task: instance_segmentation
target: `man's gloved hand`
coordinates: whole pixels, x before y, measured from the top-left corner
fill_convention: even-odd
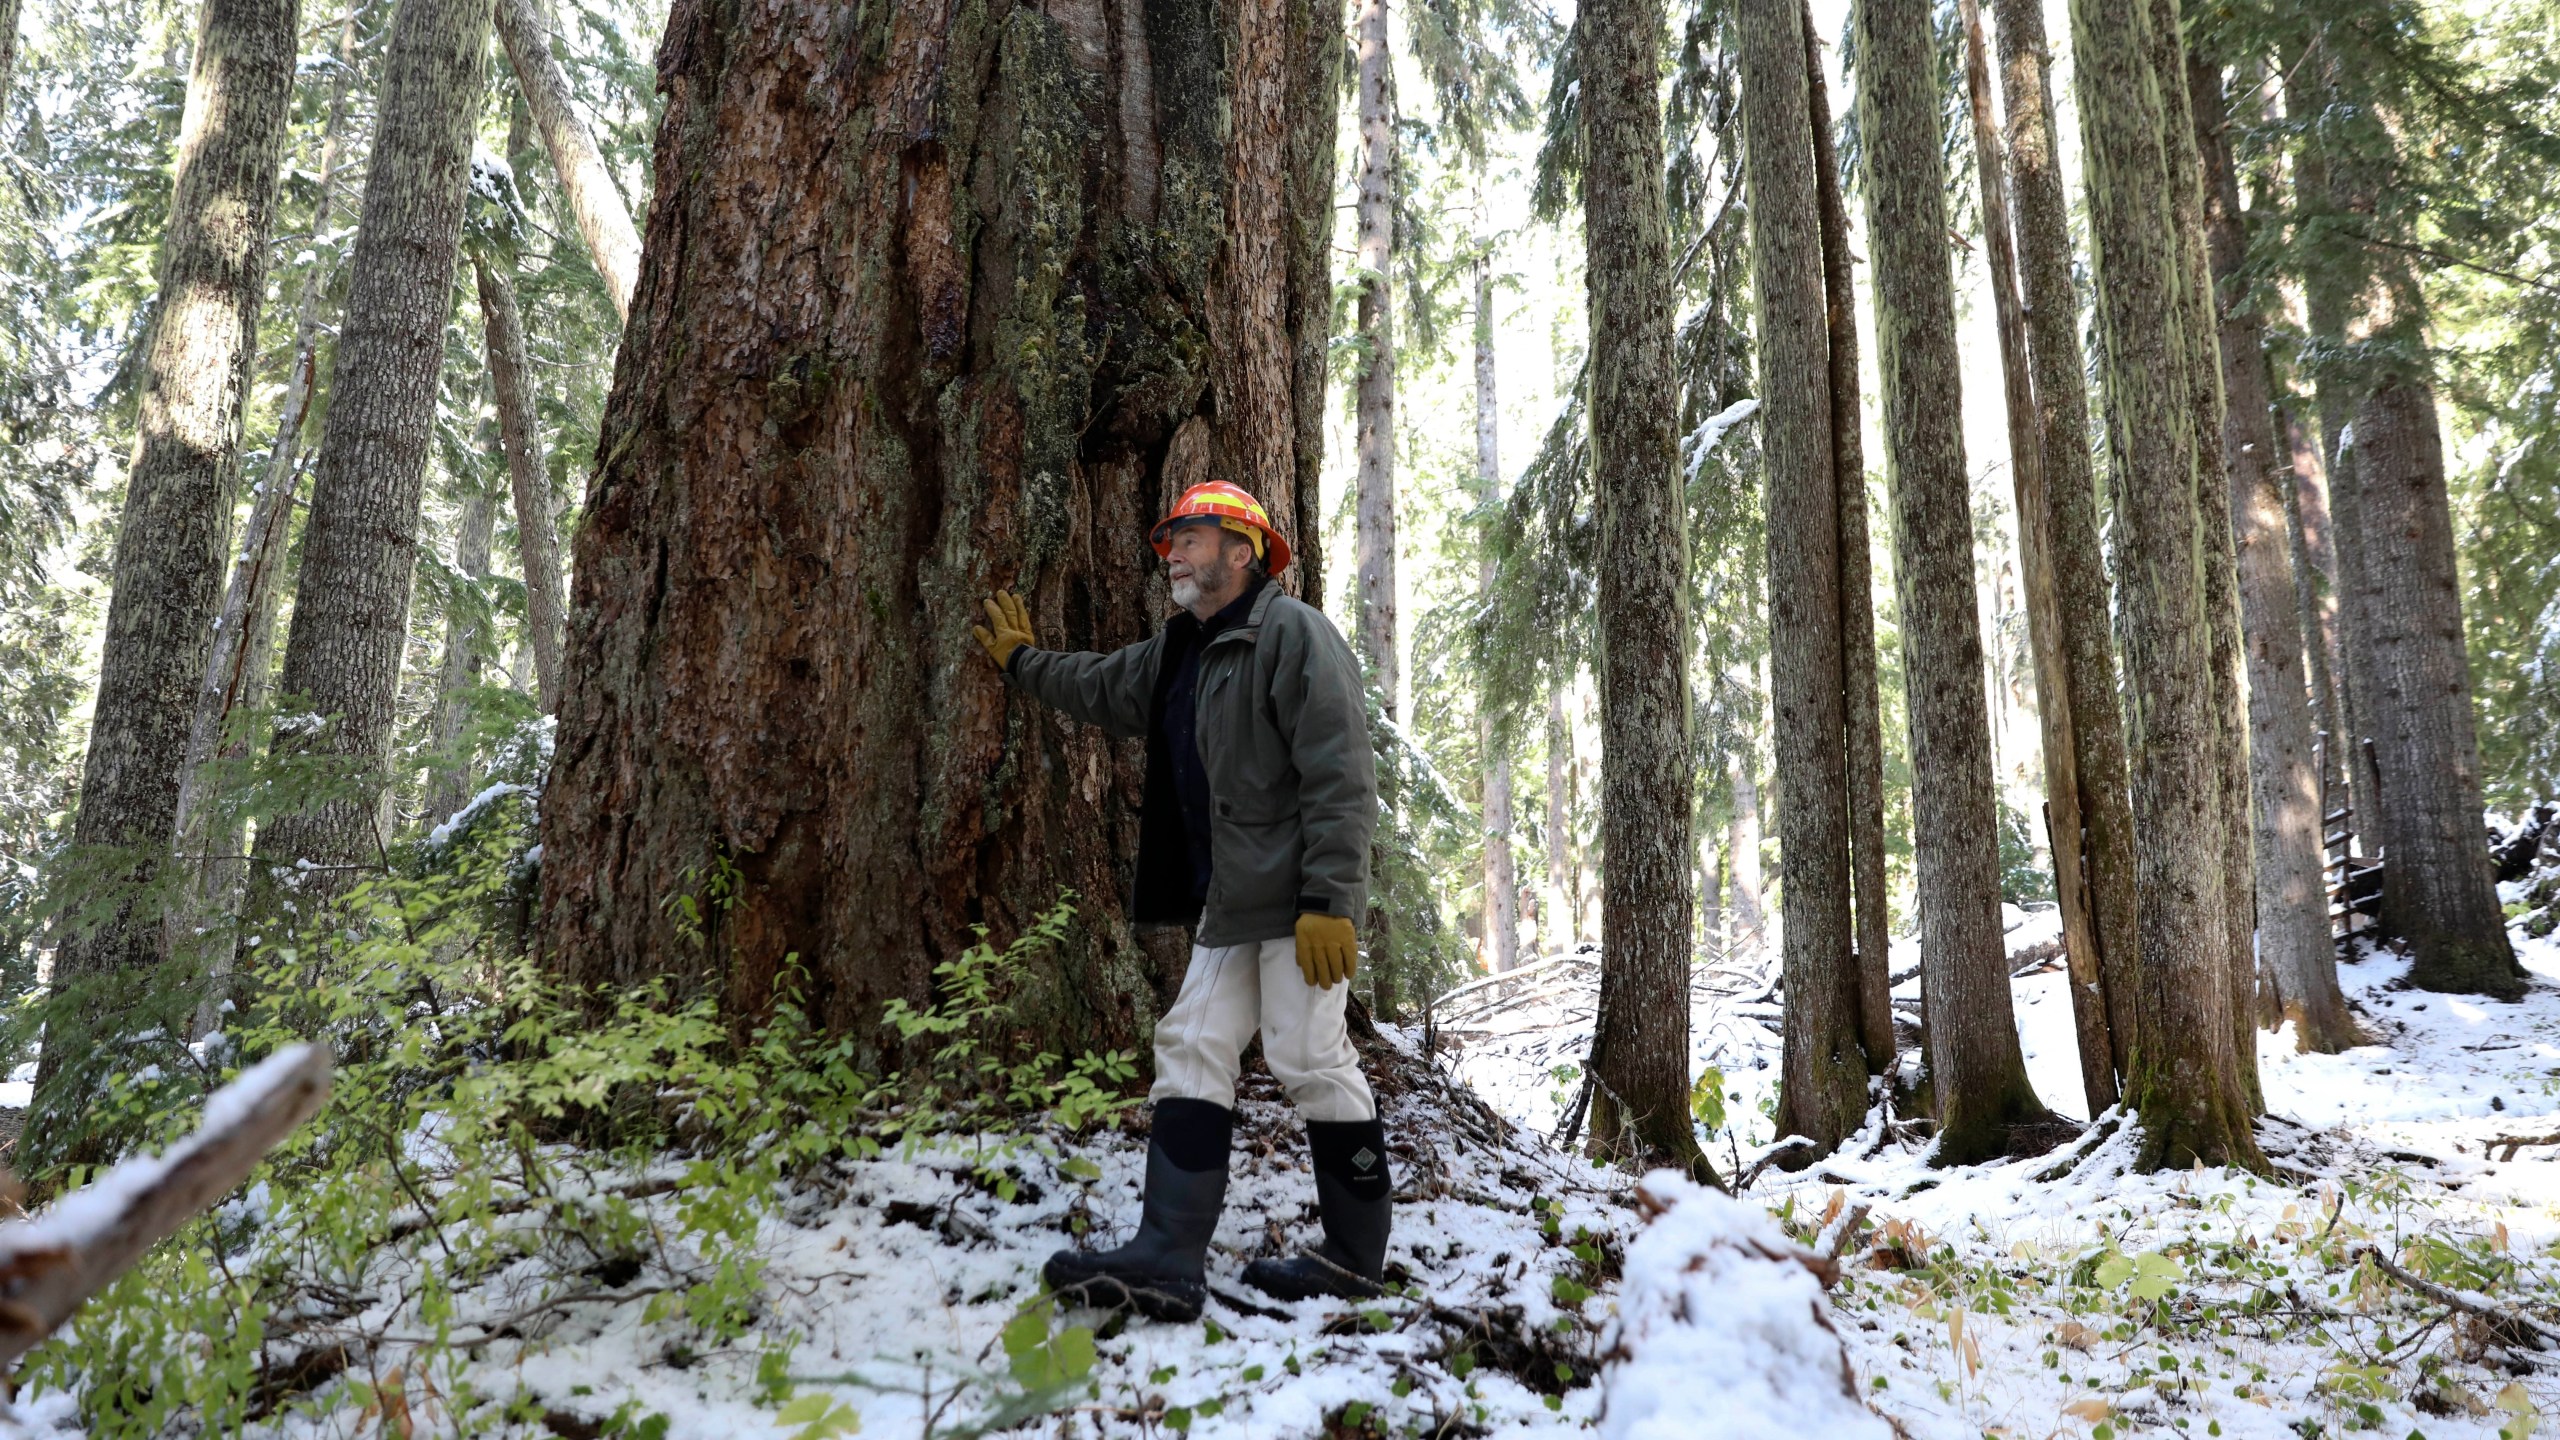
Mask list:
[[[1307,985],[1328,989],[1338,982],[1348,981],[1354,974],[1358,958],[1355,928],[1350,918],[1303,912],[1297,919],[1295,931],[1297,961]]]
[[[1007,590],[987,600],[983,604],[993,628],[972,625],[972,632],[1001,670],[1016,650],[1031,643],[1034,637],[1027,607],[1021,599]]]

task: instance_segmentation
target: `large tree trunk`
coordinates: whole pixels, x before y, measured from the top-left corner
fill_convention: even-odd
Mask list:
[[[488,256],[473,256],[477,296],[484,321],[485,353],[517,520],[520,563],[526,590],[527,628],[536,671],[538,701],[546,711],[556,712],[561,692],[565,594],[548,473],[543,458],[523,324],[511,276]]]
[[[325,894],[343,882],[348,867],[378,864],[387,835],[388,765],[416,554],[419,510],[432,435],[444,327],[451,305],[474,124],[484,88],[488,0],[402,0],[393,20],[331,391],[320,444],[294,615],[278,687],[281,701],[301,718],[277,723],[277,752],[334,758],[346,781],[332,799],[272,818],[261,829],[256,854],[269,869],[308,860],[319,869],[306,887]]]
[[[480,683],[481,671],[495,650],[484,593],[472,603],[449,606],[446,618],[445,651],[439,676],[432,732],[432,751],[454,762],[431,777],[424,814],[430,824],[441,824],[471,799],[473,775],[467,756],[458,754],[469,717],[469,691]],[[490,576],[490,552],[497,508],[496,497],[484,484],[474,484],[463,499],[456,527],[454,571],[479,586]],[[482,437],[484,453],[496,445],[494,425]]]
[[[1396,357],[1393,330],[1393,173],[1395,164],[1393,58],[1389,45],[1387,0],[1360,0],[1356,27],[1360,148],[1357,201],[1357,322],[1364,353],[1356,384],[1357,471],[1356,490],[1357,627],[1361,650],[1388,717],[1397,717],[1400,683],[1396,615],[1396,517],[1394,479]]]
[[[2302,663],[2303,636],[2281,491],[2291,483],[2288,448],[2280,441],[2268,392],[2263,320],[2247,299],[2244,267],[2247,246],[2219,67],[2190,55],[2185,68],[2203,169],[2207,232],[2216,287],[2225,408],[2221,454],[2233,532],[2248,672],[2249,759],[2256,900],[2256,954],[2301,1050],[2333,1053],[2363,1042],[2338,986],[2323,877],[2321,790]],[[2256,1018],[2255,996],[2237,997],[2243,1023]]]
[[[2140,977],[2136,847],[2113,640],[2113,620],[2099,531],[2069,211],[2053,129],[2049,55],[2041,8],[2035,0],[1995,0],[2009,162],[2017,206],[2019,262],[2038,413],[2045,498],[2044,529],[2049,538],[2071,725],[2080,832],[2056,824],[2055,844],[2080,846],[2115,1072],[2127,1075],[2138,1030]]]
[[[73,832],[74,847],[107,860],[97,878],[143,887],[119,899],[106,925],[64,938],[52,973],[56,992],[95,981],[114,991],[163,958],[163,917],[191,724],[207,662],[239,473],[244,401],[252,371],[278,177],[290,121],[299,12],[296,0],[207,0],[199,23],[158,267],[157,316],[141,342],[136,440],[117,537],[102,663]],[[74,1117],[92,1092],[81,1056],[113,1062],[123,1048],[72,1032],[65,1015],[54,1022],[39,1070],[39,1130]],[[103,990],[81,1006],[87,1023],[122,1020],[127,1001]]]
[[[2204,174],[2186,78],[2188,53],[2182,37],[2179,0],[2153,0],[2147,37],[2163,118],[2162,153],[2180,262],[2178,332],[2188,385],[2206,619],[2210,635],[2216,793],[2218,797],[2226,1003],[2235,1067],[2252,1114],[2262,1108],[2256,1054],[2255,890],[2249,815],[2248,722],[2242,690],[2243,650],[2228,483],[2221,448],[2227,415],[2204,212]]]
[[[496,0],[496,25],[579,231],[619,315],[627,321],[640,264],[641,246],[629,209],[613,181],[594,140],[576,109],[565,76],[550,49],[551,28],[545,0]]]
[[[2028,1082],[2015,1026],[1999,906],[1998,807],[1991,754],[1964,454],[1944,164],[1939,145],[1937,67],[1926,0],[1865,0],[1857,9],[1859,119],[1871,156],[1865,184],[1899,596],[1908,683],[1916,878],[1923,973],[1930,1015],[1926,1044],[1939,1124],[1938,1162],[1969,1163],[2006,1152],[2012,1125],[2049,1118]]]
[[[2356,413],[2352,435],[2361,533],[2341,536],[2343,548],[2363,552],[2352,572],[2365,590],[2356,607],[2367,623],[2385,857],[2384,923],[2408,943],[2414,960],[2408,978],[2418,988],[2519,999],[2527,986],[2506,934],[2483,830],[2480,770],[2443,455],[2432,388],[2420,374],[2390,374],[2366,394]],[[2415,308],[2416,278],[2404,272],[2385,277],[2394,304]]]
[[[934,967],[988,933],[1009,941],[1071,888],[1079,915],[1064,954],[1035,971],[1019,1012],[1026,1032],[1057,1049],[1127,1046],[1143,1033],[1151,977],[1122,911],[1136,846],[1142,749],[1009,696],[967,632],[982,595],[1006,587],[1027,597],[1044,645],[1111,650],[1157,625],[1165,591],[1142,537],[1174,491],[1214,475],[1244,485],[1292,539],[1313,538],[1306,362],[1326,311],[1322,252],[1288,221],[1313,188],[1306,131],[1333,136],[1337,17],[1302,0],[1140,5],[1134,0],[965,12],[875,9],[854,20],[773,0],[687,0],[669,20],[659,74],[667,98],[644,261],[577,548],[558,754],[544,808],[544,944],[553,966],[579,982],[621,985],[662,976],[751,1018],[804,968],[806,1004],[877,1056],[885,1002],[926,998]],[[718,869],[730,896],[689,931],[665,897],[700,893]],[[1286,576],[1314,591],[1310,545]]]
[[[2191,389],[2183,343],[2182,261],[2169,198],[2159,88],[2153,79],[2146,7],[2107,0],[2073,0],[2071,8],[2111,441],[2116,457],[2111,468],[2134,760],[2132,795],[2139,828],[2141,1023],[2125,1091],[2145,1130],[2139,1161],[2145,1168],[2234,1163],[2262,1168],[2232,1047],[2220,867],[2219,727],[2210,686],[2196,683],[2213,661],[2201,561]]]
[[[1835,471],[1832,354],[1814,127],[1807,62],[1802,0],[1745,0],[1738,18],[1761,384],[1771,667],[1784,890],[1783,961],[1785,996],[1778,1132],[1809,1137],[1827,1151],[1857,1129],[1865,1113],[1868,1058],[1861,1036],[1862,996],[1854,945],[1842,630],[1840,481]],[[1734,791],[1737,830],[1752,790],[1748,756],[1737,756]],[[1758,842],[1735,835],[1737,861]]]
[[[1518,887],[1512,843],[1513,791],[1509,751],[1497,743],[1493,712],[1480,696],[1478,733],[1482,756],[1486,955],[1495,972],[1510,970],[1518,961]],[[1474,260],[1474,364],[1478,499],[1486,514],[1496,513],[1502,501],[1490,254],[1485,251]],[[1489,600],[1498,569],[1489,545],[1479,567],[1479,599]]]
[[[2081,830],[2079,786],[2060,606],[2053,566],[2048,498],[2025,318],[2018,293],[2005,161],[1996,138],[1988,64],[1977,0],[1961,0],[1966,49],[1966,73],[1986,251],[1998,328],[2024,599],[2034,671],[2052,854],[2087,1114],[2095,1117],[2117,1101],[2118,1095],[2098,953],[2077,837]]]
[[[1689,1116],[1690,742],[1685,514],[1678,468],[1672,301],[1658,77],[1664,24],[1659,0],[1595,0],[1582,10],[1587,289],[1591,346],[1592,466],[1600,529],[1599,617],[1603,747],[1601,812],[1603,972],[1593,1047],[1593,1142],[1606,1154],[1649,1157],[1708,1174]]]
[[[1832,117],[1809,0],[1801,14],[1816,187],[1819,201],[1828,344],[1830,462],[1837,492],[1839,596],[1850,865],[1861,1043],[1870,1074],[1890,1073],[1898,1056],[1890,999],[1889,906],[1884,839],[1880,693],[1860,398],[1860,364],[1849,223],[1832,136]]]

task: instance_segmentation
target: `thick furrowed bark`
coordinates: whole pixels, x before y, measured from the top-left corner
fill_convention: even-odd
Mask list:
[[[2179,0],[2151,0],[2149,51],[2162,110],[2162,155],[2180,264],[2178,336],[2187,380],[2206,619],[2211,641],[2212,704],[2218,739],[2213,746],[2220,843],[2226,1020],[2231,1028],[2233,1061],[2251,1114],[2262,1108],[2256,1065],[2256,967],[2253,942],[2255,889],[2249,824],[2248,725],[2242,690],[2243,653],[2227,480],[2221,450],[2226,412],[2204,215],[2203,172],[2189,96]]]
[[[2040,6],[2032,0],[1994,0],[2003,77],[2008,156],[2017,205],[2020,269],[2038,412],[2048,534],[2065,663],[2081,831],[2058,828],[2055,844],[2080,846],[2116,1075],[2126,1076],[2139,1025],[2140,964],[2136,849],[2105,559],[2100,542],[2068,204],[2059,167],[2048,50]]]
[[[2192,391],[2182,336],[2182,261],[2169,197],[2158,86],[2153,83],[2145,7],[2077,0],[2071,5],[2111,434],[2119,457],[2113,469],[2134,765],[2132,797],[2139,830],[2141,1024],[2125,1091],[2144,1128],[2144,1167],[2234,1163],[2262,1169],[2234,1056],[2227,1007],[2227,937],[2218,872],[2222,861],[2217,720],[2209,688],[2194,683],[2212,662],[2199,539]]]
[[[2006,195],[2006,168],[1994,130],[1989,74],[1977,0],[1962,0],[1967,80],[1987,254],[1997,318],[2026,610],[2036,680],[2041,746],[2054,865],[2087,1114],[2097,1116],[2118,1099],[2097,950],[2079,844],[2074,843],[2081,830],[2078,778],[2059,605],[2053,571],[2048,502],[2025,319],[2017,291],[2015,250]]]
[[[1140,639],[1164,613],[1161,571],[1142,541],[1172,489],[1216,474],[1246,486],[1299,541],[1302,365],[1327,304],[1290,291],[1314,258],[1284,212],[1318,133],[1333,137],[1334,87],[1292,83],[1331,62],[1316,6],[1119,1],[1040,11],[867,10],[858,28],[782,0],[687,0],[671,18],[660,65],[667,102],[644,260],[577,549],[558,758],[545,807],[544,943],[555,966],[580,983],[622,985],[657,977],[718,996],[740,1020],[762,1013],[798,965],[812,1010],[878,1054],[885,1002],[927,998],[933,968],[987,933],[1003,944],[1071,888],[1079,916],[1068,952],[1034,969],[1018,1019],[1051,1049],[1127,1047],[1144,1035],[1152,965],[1123,913],[1144,752],[1009,694],[967,632],[983,594],[1008,586],[1027,598],[1044,646],[1107,650]],[[689,933],[664,904],[727,869],[736,898]]]
[[[1778,769],[1780,848],[1786,875],[1782,956],[1786,993],[1778,1131],[1810,1137],[1827,1150],[1855,1131],[1865,1112],[1869,1059],[1860,1040],[1861,994],[1853,934],[1842,632],[1840,481],[1835,474],[1831,330],[1803,8],[1798,0],[1746,0],[1739,17],[1754,281],[1759,320],[1772,694]],[[1735,835],[1737,920],[1757,923],[1757,872],[1743,884],[1745,854],[1758,848],[1757,824],[1749,837]],[[1748,755],[1736,757],[1735,818],[1757,808]]]
[[[2005,1152],[2013,1124],[2050,1118],[2027,1081],[2015,1026],[1999,912],[1997,812],[1971,541],[1971,515],[1961,433],[1953,285],[1947,235],[1945,170],[1938,143],[1938,75],[1925,0],[1864,0],[1857,13],[1859,117],[1873,157],[1866,188],[1900,610],[1908,668],[1916,873],[1924,987],[1930,1001],[1926,1048],[1940,1128],[1937,1162],[1964,1164]]]
[[[2526,980],[2508,941],[2483,834],[2479,763],[2441,442],[2432,388],[2416,377],[2392,376],[2373,388],[2357,411],[2353,434],[2362,524],[2363,611],[2370,626],[2378,772],[2385,801],[2380,828],[2386,842],[2384,922],[2410,944],[2410,983],[2426,989],[2521,998]],[[2415,278],[2402,276],[2395,289],[2414,297]]]
[[[1592,451],[1602,550],[1599,596],[1602,715],[1602,937],[1605,960],[1593,1048],[1593,1143],[1606,1154],[1654,1158],[1710,1175],[1689,1116],[1690,798],[1686,536],[1678,473],[1671,295],[1658,75],[1664,23],[1658,0],[1598,0],[1583,10],[1586,262],[1591,348]]]

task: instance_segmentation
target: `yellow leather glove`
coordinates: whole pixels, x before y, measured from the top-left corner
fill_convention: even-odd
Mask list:
[[[1358,958],[1355,926],[1349,918],[1304,912],[1295,921],[1296,958],[1307,985],[1325,989],[1353,978]]]
[[[1009,592],[1001,592],[983,603],[992,627],[972,626],[972,632],[1001,670],[1011,658],[1015,650],[1031,643],[1034,637],[1027,607],[1022,600]]]

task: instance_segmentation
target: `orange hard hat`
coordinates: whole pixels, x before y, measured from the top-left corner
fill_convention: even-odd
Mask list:
[[[1229,529],[1257,540],[1257,550],[1264,554],[1269,572],[1276,574],[1287,568],[1292,552],[1286,540],[1272,524],[1263,505],[1240,487],[1224,482],[1208,482],[1188,487],[1165,517],[1152,530],[1149,537],[1159,557],[1169,554],[1172,533],[1181,521],[1195,518],[1212,520]]]

